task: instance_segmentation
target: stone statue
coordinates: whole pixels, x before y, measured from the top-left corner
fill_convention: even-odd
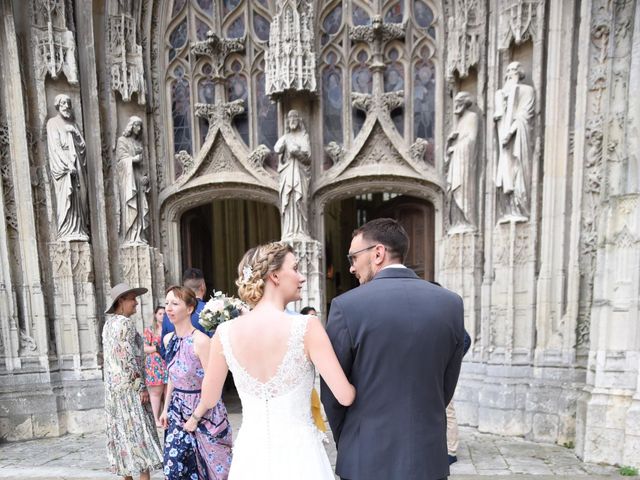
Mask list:
[[[535,92],[533,87],[520,83],[525,76],[523,68],[519,62],[513,62],[508,65],[505,75],[505,82],[503,88],[496,91],[494,120],[497,124],[497,132],[499,144],[499,156],[496,174],[495,182],[498,193],[498,205],[501,211],[501,219],[521,221],[527,219],[529,212],[529,192],[531,180],[531,172],[533,156],[533,126],[535,115]]]
[[[454,99],[454,114],[456,118],[454,130],[447,139],[446,157],[447,179],[447,192],[449,196],[449,219],[451,227],[468,225],[469,226],[477,226],[477,210],[478,160],[480,124],[480,116],[474,109],[474,98],[467,92],[459,92]]]
[[[148,209],[147,194],[149,190],[149,177],[144,173],[143,152],[143,145],[141,141],[142,125],[142,118],[135,116],[131,116],[122,136],[118,138],[116,151],[117,165],[117,177],[120,217],[119,231],[124,244],[132,244],[147,243],[145,230],[148,226]]]
[[[53,186],[56,202],[56,213],[58,233],[58,240],[73,241],[87,241],[89,224],[86,165],[86,145],[78,126],[73,119],[73,113],[70,96],[64,94],[60,94],[55,97],[54,105],[59,114],[48,120],[46,126],[49,163],[51,174],[53,178]]]
[[[301,235],[308,236],[307,213],[307,201],[310,173],[310,141],[303,122],[296,110],[290,110],[287,116],[285,133],[277,142],[274,148],[280,159],[278,164],[280,201],[282,220],[282,239]]]

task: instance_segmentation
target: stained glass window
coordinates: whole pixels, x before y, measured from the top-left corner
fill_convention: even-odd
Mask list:
[[[352,13],[352,21],[354,26],[363,25],[367,25],[371,23],[370,15],[360,6],[354,5]]]
[[[186,0],[175,0],[173,6],[171,15],[172,17],[174,16],[181,11],[184,6],[185,6]]]
[[[358,64],[354,68],[352,72],[352,91],[360,93],[372,93],[372,75],[366,62],[367,62],[369,56],[366,51],[362,50],[357,55]],[[353,128],[354,136],[357,136],[363,125],[366,119],[366,113],[354,108],[352,112],[353,114]]]
[[[277,109],[276,104],[272,102],[265,94],[265,74],[261,72],[256,76],[257,110],[258,144],[263,144],[272,150],[278,138],[277,121]],[[266,160],[265,158],[265,163],[272,168],[277,169],[277,157],[271,152]]]
[[[207,37],[207,33],[209,30],[209,26],[199,19],[196,19],[196,35],[198,40],[205,40]]]
[[[213,13],[213,0],[198,0],[198,4],[204,11],[210,15]]]
[[[224,13],[225,15],[232,11],[240,4],[241,0],[225,0],[223,1],[223,5]]]
[[[229,38],[240,38],[244,35],[245,31],[244,17],[241,15],[233,21],[233,23],[228,27],[227,32]]]
[[[258,13],[254,12],[253,17],[254,30],[256,35],[260,40],[264,41],[268,41],[269,39],[270,28],[270,24],[268,20]]]
[[[414,138],[418,137],[432,141],[434,137],[435,113],[435,68],[433,63],[429,60],[419,60],[414,66],[414,93],[413,98],[414,120]]]
[[[170,46],[169,53],[169,62],[176,56],[177,52],[185,46],[187,38],[187,22],[186,17],[183,21],[178,24],[172,32],[169,37],[169,42]]]
[[[418,25],[423,28],[427,28],[430,27],[434,19],[434,15],[431,9],[424,1],[420,0],[415,0],[414,7],[414,13],[415,19]]]
[[[233,101],[241,98],[244,101],[245,113],[235,116],[233,123],[246,145],[249,145],[249,128],[248,115],[249,111],[248,98],[247,81],[245,77],[240,73],[242,66],[239,61],[235,61],[232,63],[231,70],[236,72],[228,78],[226,83],[227,89],[227,95],[228,101]]]
[[[342,110],[343,100],[341,71],[336,65],[337,57],[334,53],[330,53],[327,57],[328,66],[324,69],[322,77],[323,99],[323,139],[325,145],[332,141],[343,144]]]
[[[398,1],[389,8],[386,12],[384,19],[386,23],[401,23],[403,20],[403,1]]]
[[[184,70],[181,66],[177,66],[174,71],[176,78],[172,86],[171,101],[172,99],[172,111],[174,142],[174,152],[177,153],[182,150],[192,153],[192,147],[191,126],[190,113],[191,109],[190,100],[189,83],[184,76]]]
[[[339,4],[334,7],[324,19],[322,24],[324,32],[328,34],[332,35],[336,33],[340,27],[342,19],[342,6]]]

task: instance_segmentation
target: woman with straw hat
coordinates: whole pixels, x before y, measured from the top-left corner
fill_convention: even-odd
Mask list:
[[[111,289],[111,303],[105,312],[108,316],[102,333],[104,356],[105,406],[106,419],[107,451],[112,471],[128,480],[139,474],[141,480],[150,480],[150,469],[160,468],[162,464],[162,453],[157,436],[155,423],[145,383],[143,341],[130,318],[136,311],[138,296],[147,292],[147,288],[131,288],[127,284],[121,283]]]

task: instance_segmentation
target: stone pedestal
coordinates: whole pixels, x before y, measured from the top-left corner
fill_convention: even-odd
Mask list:
[[[150,324],[154,309],[159,304],[164,305],[164,272],[163,257],[159,250],[148,245],[140,243],[121,246],[119,250],[121,279],[132,287],[140,287],[147,288],[148,292],[138,298],[138,305],[136,314],[132,317],[139,332],[142,333],[145,326]]]
[[[321,243],[305,235],[296,235],[298,236],[285,238],[281,240],[292,245],[299,263],[298,265],[300,273],[305,276],[306,282],[303,284],[301,300],[289,305],[290,310],[300,311],[304,306],[311,306],[315,308],[321,317],[323,316],[322,307],[324,303],[322,296],[323,287],[322,282],[323,278],[322,271],[322,247]]]
[[[52,264],[53,288],[54,321],[56,336],[56,345],[60,370],[63,379],[78,379],[101,378],[99,355],[101,349],[98,316],[94,283],[93,256],[91,245],[87,242],[80,241],[76,242],[58,241],[49,244],[49,251]]]

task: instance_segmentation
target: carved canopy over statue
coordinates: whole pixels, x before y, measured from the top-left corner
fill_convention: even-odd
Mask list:
[[[287,114],[286,132],[276,143],[274,150],[280,157],[278,166],[279,180],[280,207],[282,218],[282,239],[300,236],[308,236],[307,206],[310,172],[310,141],[303,122],[296,110],[292,110]]]
[[[531,172],[533,157],[533,130],[535,115],[535,92],[533,87],[520,83],[525,76],[523,68],[519,62],[513,62],[508,65],[505,75],[505,83],[502,89],[497,90],[495,96],[494,121],[496,122],[499,145],[499,156],[496,174],[495,183],[498,194],[498,207],[501,220],[525,221],[528,217],[530,205],[529,193],[531,181]]]
[[[479,152],[480,115],[474,110],[474,98],[467,92],[459,92],[454,99],[454,112],[456,119],[454,130],[447,139],[447,191],[449,195],[449,221],[452,228],[476,227],[478,222],[477,215],[477,205],[479,201],[477,193]]]
[[[123,244],[132,244],[147,243],[146,232],[148,225],[148,207],[147,194],[149,190],[149,178],[144,172],[144,149],[141,141],[142,125],[142,118],[135,116],[131,116],[122,136],[118,138],[116,151],[117,165],[117,178],[120,220],[119,229]]]
[[[316,57],[313,48],[315,43],[313,29],[313,1],[307,0],[286,0],[278,2],[278,10],[270,27],[269,44],[269,49],[266,54],[266,72],[265,87],[267,95],[277,94],[291,90],[298,91],[315,92],[317,88],[315,73],[316,67]]]
[[[54,104],[59,114],[48,120],[46,125],[49,165],[52,177],[53,189],[56,202],[56,213],[58,236],[58,240],[71,241],[88,241],[89,225],[86,162],[86,145],[79,128],[74,121],[72,106],[70,97],[65,94],[60,94],[55,97]]]

